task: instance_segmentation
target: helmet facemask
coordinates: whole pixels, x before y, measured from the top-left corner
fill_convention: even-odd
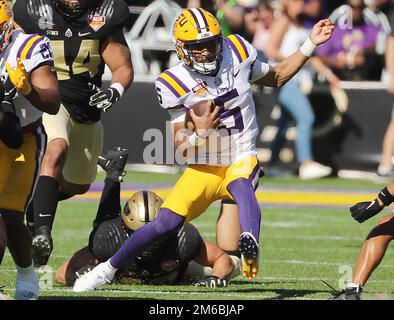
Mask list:
[[[85,14],[88,9],[90,4],[90,0],[86,0],[74,1],[69,3],[64,0],[54,0],[54,3],[57,10],[64,16],[70,18],[76,18],[80,17]]]
[[[222,59],[223,53],[222,36],[210,37],[212,38],[197,41],[189,42],[177,41],[176,45],[179,58],[189,70],[205,75],[212,75],[216,73],[220,66]]]

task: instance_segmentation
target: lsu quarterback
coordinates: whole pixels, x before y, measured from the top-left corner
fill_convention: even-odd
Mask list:
[[[53,63],[53,55],[48,38],[33,34],[27,34],[15,28],[10,4],[4,0],[0,0],[0,81],[5,93],[1,108],[4,114],[8,114],[19,121],[23,135],[21,142],[15,149],[0,141],[0,257],[2,257],[6,246],[8,247],[16,266],[16,299],[37,299],[39,294],[38,280],[35,273],[31,255],[32,241],[31,235],[24,223],[24,214],[27,207],[32,198],[35,188],[41,161],[45,150],[46,142],[46,135],[42,125],[42,113],[56,114],[59,109],[59,93],[57,79],[51,71]]]
[[[112,280],[117,269],[140,250],[153,242],[169,236],[175,232],[186,222],[198,217],[215,201],[223,199],[230,199],[236,202],[239,212],[239,219],[242,230],[239,242],[243,273],[246,278],[253,279],[258,274],[259,252],[259,240],[261,213],[255,194],[254,185],[258,179],[259,167],[255,142],[258,132],[251,84],[273,87],[281,87],[294,76],[312,55],[316,46],[330,40],[334,26],[328,19],[319,21],[313,28],[307,40],[299,50],[279,64],[270,66],[258,60],[256,50],[241,36],[234,34],[224,38],[218,22],[212,14],[201,9],[191,8],[183,11],[174,23],[173,34],[177,53],[181,63],[161,74],[155,83],[160,105],[170,113],[174,135],[175,155],[186,155],[188,166],[170,194],[165,200],[156,219],[135,232],[132,241],[126,241],[116,254],[76,281],[73,290],[78,292],[92,290]]]

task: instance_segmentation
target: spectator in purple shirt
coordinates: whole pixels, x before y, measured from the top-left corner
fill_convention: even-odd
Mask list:
[[[370,74],[373,70],[375,66],[377,57],[375,49],[379,31],[378,27],[366,23],[363,16],[363,12],[365,5],[363,0],[348,0],[347,3],[351,8],[351,16],[347,19],[347,23],[340,23],[334,31],[332,40],[318,49],[318,54],[327,66],[331,67],[334,72],[343,80],[365,80],[370,79]]]

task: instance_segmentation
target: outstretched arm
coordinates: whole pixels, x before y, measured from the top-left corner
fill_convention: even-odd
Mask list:
[[[302,47],[298,51],[275,66],[271,66],[267,75],[255,81],[255,84],[262,86],[275,87],[281,87],[287,83],[304,65],[312,55],[314,50],[317,46],[326,42],[331,38],[334,27],[334,25],[327,19],[320,21],[314,26],[308,39]]]

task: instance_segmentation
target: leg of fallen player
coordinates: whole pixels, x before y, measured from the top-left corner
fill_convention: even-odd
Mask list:
[[[256,277],[258,272],[259,256],[259,248],[258,248],[260,228],[261,214],[260,208],[255,195],[255,192],[250,180],[244,178],[240,178],[233,181],[226,187],[238,205],[239,215],[239,220],[241,225],[242,231],[239,243],[239,249],[241,254],[242,264],[242,268],[244,276],[249,279],[252,279]]]
[[[238,256],[238,248],[239,240],[241,233],[241,227],[239,222],[238,209],[237,204],[233,201],[227,200],[223,200],[221,204],[220,214],[217,223],[216,228],[217,245],[228,254]]]
[[[13,258],[17,270],[16,281],[16,292],[15,296],[17,300],[28,300],[37,299],[39,294],[38,280],[35,272],[31,254],[31,247],[32,239],[30,233],[24,223],[22,213],[14,211],[3,211],[2,215],[7,232],[7,246]]]

